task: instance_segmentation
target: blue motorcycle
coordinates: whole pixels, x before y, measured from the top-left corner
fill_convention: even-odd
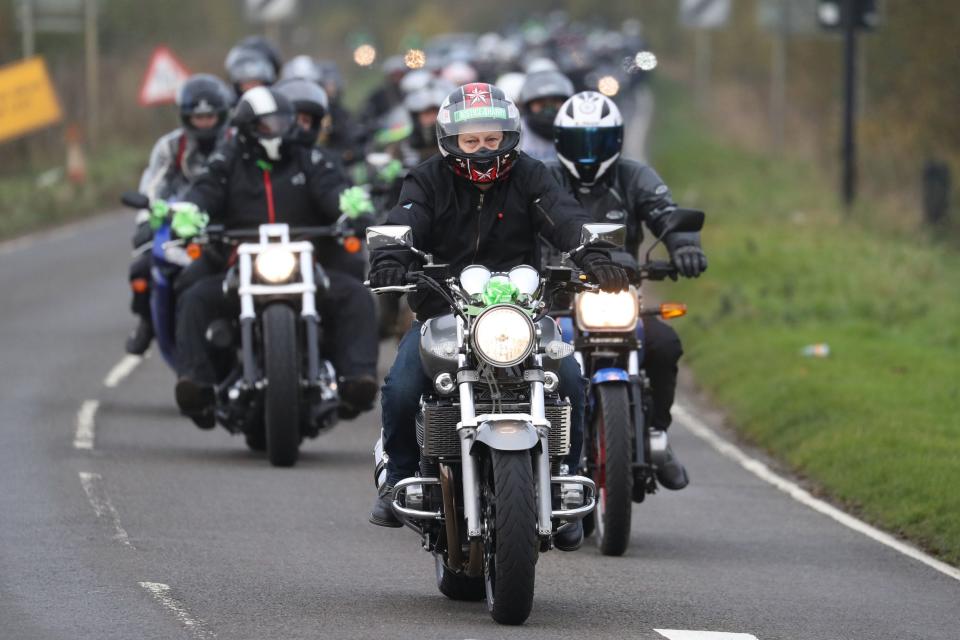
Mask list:
[[[595,531],[598,547],[604,555],[621,556],[629,545],[632,503],[639,503],[657,489],[655,474],[657,466],[666,462],[667,438],[665,432],[653,428],[648,417],[653,414],[649,381],[640,365],[643,360],[643,318],[659,316],[668,319],[685,315],[685,305],[663,304],[654,309],[643,309],[640,289],[643,281],[677,277],[677,270],[670,262],[651,261],[649,250],[641,267],[628,254],[613,255],[632,275],[629,291],[609,293],[594,290],[577,293],[566,315],[559,318],[563,340],[575,346],[574,354],[590,383],[585,421],[585,440],[580,472],[595,482],[598,494],[596,511],[583,520],[587,536]],[[701,211],[678,209],[671,213],[661,237],[672,231],[700,231],[704,217]]]

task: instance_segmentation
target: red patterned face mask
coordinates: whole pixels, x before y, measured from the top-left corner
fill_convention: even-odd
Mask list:
[[[492,152],[490,158],[470,159],[453,158],[453,162],[449,163],[455,174],[477,184],[489,184],[504,179],[509,173],[517,156],[515,149],[505,153],[499,154]]]

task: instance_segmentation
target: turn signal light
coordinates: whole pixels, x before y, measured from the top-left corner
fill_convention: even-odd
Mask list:
[[[362,248],[362,243],[359,237],[354,236],[350,236],[345,238],[343,242],[343,246],[346,251],[351,254],[358,253]]]
[[[666,320],[684,316],[687,312],[687,308],[685,304],[681,303],[662,303],[659,308],[661,317]]]
[[[191,243],[187,245],[186,250],[187,255],[193,260],[198,259],[202,254],[202,246],[196,243]]]
[[[148,289],[148,281],[143,278],[138,278],[131,281],[130,284],[133,291],[138,294],[142,293],[146,293]]]

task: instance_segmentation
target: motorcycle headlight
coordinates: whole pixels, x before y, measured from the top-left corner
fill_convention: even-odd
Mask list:
[[[579,328],[584,331],[633,331],[636,326],[639,312],[639,301],[636,289],[632,286],[626,291],[613,293],[601,292],[578,293],[576,300],[576,317]]]
[[[494,366],[507,367],[520,363],[532,352],[534,346],[535,330],[531,319],[517,307],[510,305],[495,305],[482,312],[475,322],[472,333],[474,346],[479,357]]]
[[[268,283],[277,284],[287,281],[292,275],[296,267],[296,256],[290,251],[279,249],[266,249],[256,257],[254,268],[258,276]]]

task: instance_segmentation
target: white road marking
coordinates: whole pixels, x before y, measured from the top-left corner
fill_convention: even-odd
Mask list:
[[[117,541],[131,549],[135,548],[130,541],[127,533],[120,524],[119,514],[109,498],[103,485],[102,477],[98,474],[80,471],[79,475],[82,486],[98,518],[110,518],[115,532],[113,538]]]
[[[76,449],[88,450],[92,450],[94,446],[95,432],[95,425],[94,418],[100,404],[98,400],[85,400],[82,404],[77,414],[75,438],[73,444]]]
[[[750,634],[718,632],[681,630],[663,629],[655,629],[653,630],[670,640],[757,640],[756,636]]]
[[[960,569],[938,560],[918,549],[872,526],[813,496],[796,484],[771,471],[767,465],[749,456],[739,448],[723,439],[701,421],[690,413],[684,406],[675,405],[672,410],[684,423],[687,428],[722,454],[738,463],[745,469],[764,481],[786,493],[795,500],[847,527],[926,565],[955,580],[960,580]]]
[[[113,388],[119,385],[142,361],[143,357],[135,355],[127,354],[110,370],[104,380],[104,385],[108,388]]]
[[[170,589],[169,585],[152,582],[139,582],[140,586],[152,594],[155,599],[165,608],[172,612],[175,616],[191,633],[193,637],[199,640],[205,640],[215,638],[215,634],[206,629],[203,622],[195,618],[189,613],[181,602],[169,595]]]

